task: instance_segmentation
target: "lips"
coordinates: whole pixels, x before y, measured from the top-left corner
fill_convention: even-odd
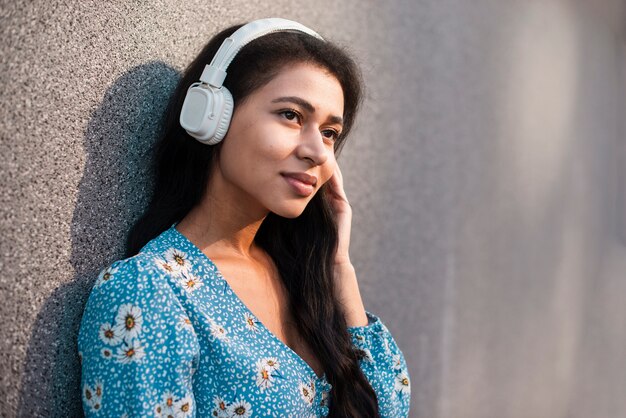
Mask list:
[[[291,177],[299,181],[308,185],[314,186],[317,182],[317,178],[314,176],[312,176],[302,172],[287,172],[285,173],[281,173],[282,175],[287,177]]]
[[[312,181],[316,181],[316,178],[313,180],[309,177],[306,182],[300,180],[290,173],[281,173],[283,177],[290,186],[293,191],[297,194],[304,197],[308,197],[314,192],[315,188],[313,184],[311,184]]]

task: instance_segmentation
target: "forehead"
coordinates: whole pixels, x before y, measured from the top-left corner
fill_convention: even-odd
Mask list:
[[[323,68],[312,64],[304,63],[299,63],[283,67],[273,79],[254,94],[263,100],[270,100],[283,96],[294,96],[299,97],[309,102],[319,111],[324,114],[329,114],[341,116],[343,113],[343,103],[344,99],[342,87],[336,77]]]

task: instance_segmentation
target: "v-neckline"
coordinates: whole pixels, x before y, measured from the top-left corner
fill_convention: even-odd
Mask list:
[[[253,316],[258,323],[265,331],[265,332],[288,352],[302,365],[306,368],[308,372],[314,376],[317,381],[322,381],[326,382],[326,374],[324,370],[322,376],[318,376],[311,366],[296,352],[278,337],[268,328],[260,320],[234,291],[217,266],[201,249],[182,233],[175,228],[178,223],[174,223],[170,228],[177,235],[181,237],[196,254],[208,262],[213,267],[215,275],[223,280],[224,284],[236,301],[245,312]]]

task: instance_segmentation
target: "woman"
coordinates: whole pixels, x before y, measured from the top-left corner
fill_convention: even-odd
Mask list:
[[[189,91],[210,86],[191,84],[203,77],[214,80],[220,69],[207,78],[205,70],[220,48],[257,24],[280,27],[287,21],[279,19],[229,27],[216,35],[188,67],[169,105],[165,129],[156,151],[154,193],[149,208],[129,234],[126,260],[118,260],[100,272],[85,308],[77,341],[81,360],[83,408],[87,416],[160,416],[397,417],[408,416],[410,385],[405,358],[380,318],[364,309],[348,252],[352,210],[344,193],[341,172],[335,160],[352,126],[362,97],[361,78],[356,64],[341,50],[307,28],[259,32],[237,52],[223,77],[223,88],[231,92],[234,108],[221,138],[189,130],[190,121],[205,123],[205,119],[189,116],[189,107],[199,104]],[[214,98],[207,102],[206,109],[211,118],[221,104]]]

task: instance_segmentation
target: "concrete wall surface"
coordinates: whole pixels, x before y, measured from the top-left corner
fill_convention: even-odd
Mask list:
[[[349,49],[361,64],[367,84],[367,97],[356,128],[340,158],[346,191],[354,210],[351,251],[366,308],[382,317],[406,356],[411,378],[411,418],[613,418],[626,416],[626,179],[626,2],[620,0],[572,1],[475,0],[315,1],[51,1],[7,2],[0,0],[0,200],[0,319],[0,417],[81,416],[80,377],[75,342],[82,310],[99,268],[122,256],[125,234],[147,204],[147,149],[156,139],[164,106],[182,70],[217,29],[260,17],[281,16],[302,22]]]

